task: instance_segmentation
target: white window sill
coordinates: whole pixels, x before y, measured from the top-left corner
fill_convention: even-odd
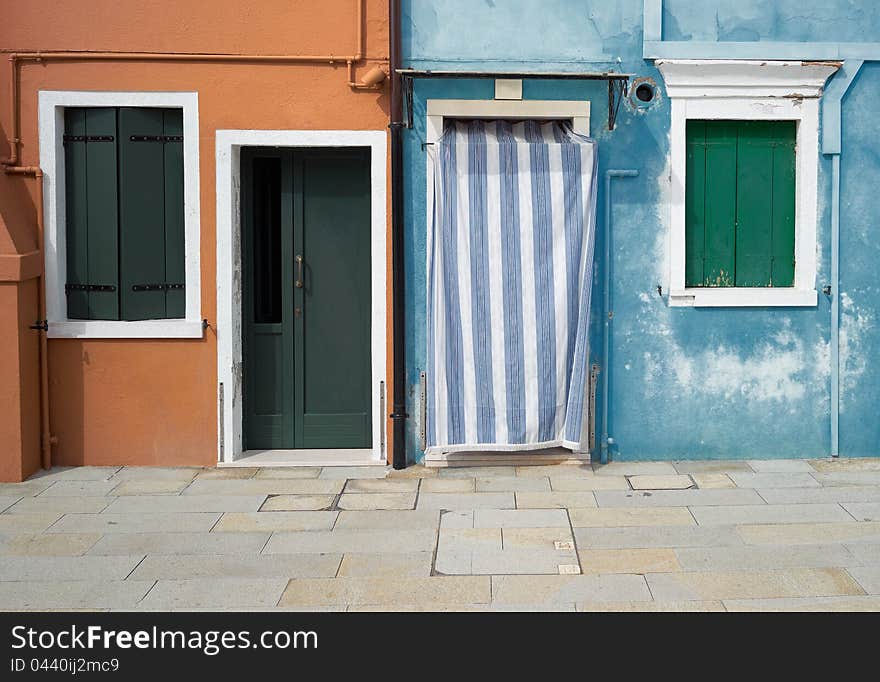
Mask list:
[[[669,292],[669,305],[673,307],[815,307],[819,301],[816,289],[776,288],[744,288],[693,288]]]
[[[203,326],[201,320],[169,319],[167,320],[121,321],[79,320],[49,321],[48,338],[136,339],[153,338],[203,338]]]

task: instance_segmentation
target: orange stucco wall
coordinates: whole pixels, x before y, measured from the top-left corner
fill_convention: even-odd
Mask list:
[[[211,328],[202,340],[49,340],[51,430],[57,441],[52,457],[56,464],[212,464],[217,459],[217,343]],[[21,68],[21,164],[38,164],[37,94],[38,90],[195,91],[199,94],[202,315],[216,327],[215,246],[215,130],[220,129],[330,129],[385,130],[388,124],[388,92],[356,92],[348,88],[346,65],[291,65],[74,61],[24,64]],[[68,50],[262,54],[349,54],[357,51],[355,19],[359,0],[262,0],[258,2],[178,0],[93,0],[85,6],[80,0],[31,0],[26,3],[6,3],[0,10],[0,51]],[[9,480],[32,473],[39,459],[37,336],[26,327],[37,318],[35,279],[22,282],[0,282],[0,333],[4,351],[0,375],[0,479]],[[35,248],[34,180],[0,175],[0,254],[25,253]],[[387,1],[365,0],[366,64],[359,66],[359,73],[388,59]],[[10,92],[7,67],[0,71],[0,156],[8,156]],[[15,359],[5,352],[16,344]]]

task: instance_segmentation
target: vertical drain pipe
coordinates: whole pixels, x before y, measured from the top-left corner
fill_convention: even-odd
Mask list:
[[[614,441],[609,435],[609,396],[611,349],[610,342],[611,324],[613,317],[612,276],[613,272],[612,253],[612,214],[611,187],[613,178],[631,178],[639,175],[639,171],[631,169],[625,170],[611,170],[605,172],[605,191],[604,288],[604,309],[605,315],[603,335],[602,386],[602,432],[600,450],[600,464],[608,463],[609,446]]]
[[[841,108],[843,99],[860,70],[864,60],[846,60],[825,91],[823,99],[822,134],[822,153],[832,156],[831,248],[831,282],[830,286],[831,306],[830,356],[831,370],[831,431],[830,456],[834,458],[839,457],[840,375],[840,300],[839,296],[840,278],[840,195],[841,188],[840,159],[842,146]]]
[[[389,0],[390,51],[389,67],[391,82],[391,165],[392,257],[393,318],[392,322],[393,368],[393,409],[390,416],[393,424],[393,443],[392,464],[394,469],[406,468],[406,401],[405,330],[404,263],[403,216],[403,155],[402,142],[403,128],[401,78],[398,72],[401,66],[400,0]]]

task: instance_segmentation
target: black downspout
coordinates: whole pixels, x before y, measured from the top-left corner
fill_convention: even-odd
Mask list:
[[[392,463],[394,469],[404,469],[406,465],[406,392],[404,287],[405,283],[404,270],[403,158],[402,139],[403,131],[401,78],[397,71],[401,68],[400,0],[389,0],[391,104],[391,181],[392,245],[393,369],[393,410],[390,416],[393,424],[393,446]]]

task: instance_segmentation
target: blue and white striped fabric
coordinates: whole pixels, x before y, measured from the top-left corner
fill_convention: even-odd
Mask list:
[[[434,208],[428,243],[427,388],[427,451],[431,453],[486,450],[513,451],[561,446],[582,451],[589,359],[588,336],[595,228],[597,144],[560,123],[460,121],[448,123],[441,140],[432,149],[434,176],[429,198]]]

